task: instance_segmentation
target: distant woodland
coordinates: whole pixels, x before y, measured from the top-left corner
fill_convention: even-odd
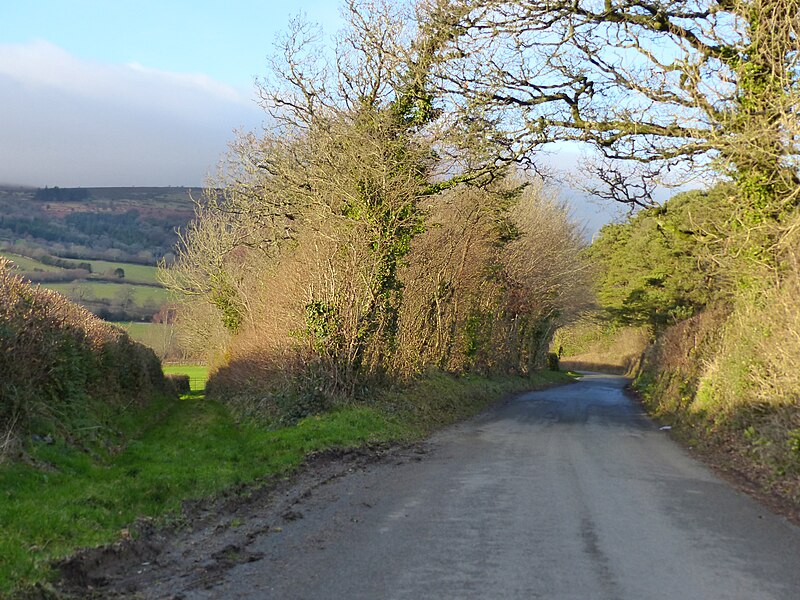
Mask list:
[[[159,260],[169,255],[177,240],[176,229],[185,226],[193,215],[193,203],[188,188],[58,188],[26,189],[6,187],[0,189],[0,244],[26,255],[36,248],[44,249],[50,255],[70,259],[101,259],[153,265]]]

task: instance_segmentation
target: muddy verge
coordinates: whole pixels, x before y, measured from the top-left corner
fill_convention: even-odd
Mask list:
[[[114,544],[82,551],[56,564],[60,577],[57,588],[63,598],[143,598],[156,582],[162,590],[165,581],[175,580],[175,591],[210,588],[236,565],[261,559],[261,555],[248,549],[257,538],[282,531],[282,524],[303,518],[303,506],[318,488],[340,477],[379,462],[419,460],[427,451],[425,443],[403,444],[378,444],[352,449],[335,449],[314,453],[292,474],[228,490],[224,495],[210,499],[185,502],[180,515],[169,525],[157,525],[153,520],[140,520],[132,528],[133,536]],[[181,592],[163,597],[182,598]]]

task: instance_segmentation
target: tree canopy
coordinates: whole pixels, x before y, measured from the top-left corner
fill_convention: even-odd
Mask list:
[[[709,230],[719,206],[729,196],[730,190],[721,186],[709,192],[693,191],[676,195],[661,206],[644,209],[623,223],[606,225],[600,232],[586,253],[597,272],[597,298],[599,304],[613,321],[627,325],[648,325],[657,330],[691,316],[726,293],[729,288],[726,271],[721,269],[703,239],[703,232]]]

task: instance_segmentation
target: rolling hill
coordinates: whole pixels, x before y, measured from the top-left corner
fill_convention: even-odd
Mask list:
[[[166,323],[150,323],[169,301],[167,292],[158,281],[156,263],[165,257],[168,261],[177,239],[176,230],[185,227],[194,215],[194,198],[200,198],[203,191],[169,187],[79,188],[31,188],[0,186],[0,254],[11,261],[16,272],[32,282],[57,291],[106,320],[124,323],[125,328],[132,330],[132,336],[153,347],[162,357],[170,354],[172,337]],[[133,328],[131,321],[142,324]]]

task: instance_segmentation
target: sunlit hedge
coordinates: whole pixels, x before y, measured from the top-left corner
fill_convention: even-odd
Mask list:
[[[113,436],[115,416],[144,405],[155,395],[167,390],[158,359],[151,350],[132,341],[123,331],[101,320],[56,292],[32,286],[10,270],[8,262],[0,258],[0,437],[0,456],[7,454],[24,439],[61,438],[70,443],[93,443]]]

